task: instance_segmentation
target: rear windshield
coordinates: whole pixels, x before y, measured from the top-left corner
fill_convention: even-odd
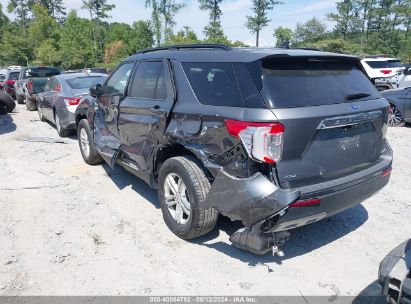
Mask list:
[[[389,67],[395,68],[399,68],[403,67],[403,66],[399,60],[388,60],[388,63]]]
[[[20,72],[10,72],[8,78],[8,80],[17,80],[19,76]]]
[[[26,78],[30,77],[37,78],[49,78],[53,76],[61,74],[60,70],[59,70],[55,68],[41,67],[37,67],[39,68],[31,68],[26,70],[25,76]]]
[[[383,61],[366,61],[366,62],[370,67],[374,69],[391,68],[399,68],[403,67],[403,66],[400,61],[401,60],[385,60]]]
[[[323,105],[342,103],[375,98],[379,98],[380,95],[370,81],[354,63],[329,61],[310,61],[306,60],[296,61],[275,61],[271,60],[263,62],[262,71],[263,75],[262,80],[263,88],[261,92],[268,105],[273,108],[286,108]]]
[[[78,77],[66,80],[71,89],[78,90],[84,89],[88,89],[98,84],[103,84],[107,77],[99,76],[92,76],[88,77]]]

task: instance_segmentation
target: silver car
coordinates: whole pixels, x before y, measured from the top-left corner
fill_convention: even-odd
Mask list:
[[[38,113],[41,121],[49,121],[55,124],[58,133],[60,137],[67,137],[73,129],[75,131],[75,111],[81,99],[89,94],[90,87],[103,83],[109,75],[98,73],[92,73],[88,74],[82,73],[74,73],[70,74],[65,74],[57,75],[49,79],[49,80],[45,86],[45,91],[37,96],[38,107]]]

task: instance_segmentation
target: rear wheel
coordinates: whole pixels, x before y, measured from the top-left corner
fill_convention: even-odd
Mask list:
[[[46,120],[44,117],[42,109],[39,105],[38,107],[38,113],[40,121],[45,122]]]
[[[210,188],[210,183],[199,163],[194,157],[188,156],[182,156],[169,159],[161,166],[158,179],[159,189],[159,198],[165,223],[172,232],[182,239],[192,239],[206,234],[213,230],[216,224],[218,217],[218,213],[214,208],[205,209],[201,208],[200,204],[206,197]]]
[[[3,111],[7,112],[8,113],[12,112],[15,108],[16,106],[15,102],[7,93],[1,92],[0,93],[0,103],[4,104],[3,105]]]
[[[394,105],[391,104],[390,107],[390,111],[389,115],[388,120],[389,125],[393,127],[401,127],[405,125],[405,122],[402,114],[398,108]]]
[[[91,129],[87,120],[83,119],[79,122],[77,132],[80,150],[83,158],[86,163],[90,165],[96,165],[100,164],[104,161],[98,153],[96,148],[94,142]]]
[[[29,111],[33,111],[37,110],[37,105],[33,100],[32,102],[31,98],[27,98],[26,101],[26,109]]]
[[[16,96],[17,103],[20,104],[24,104],[24,97],[18,94]]]
[[[58,135],[61,137],[65,137],[69,136],[70,132],[70,130],[64,128],[61,123],[60,119],[57,113],[55,113],[55,123]]]

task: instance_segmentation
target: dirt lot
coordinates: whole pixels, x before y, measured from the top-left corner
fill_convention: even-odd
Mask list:
[[[106,166],[91,167],[83,163],[75,136],[61,140],[52,126],[39,120],[36,112],[27,112],[19,105],[15,113],[0,118],[0,295],[201,295],[356,295],[376,279],[379,262],[388,251],[411,236],[411,128],[394,128],[389,130],[389,139],[395,153],[395,161],[391,182],[383,191],[363,204],[327,220],[295,230],[289,243],[284,247],[285,257],[256,256],[236,250],[229,244],[228,237],[238,226],[223,218],[213,235],[191,242],[180,240],[169,231],[163,222],[156,192],[120,168],[112,171]]]

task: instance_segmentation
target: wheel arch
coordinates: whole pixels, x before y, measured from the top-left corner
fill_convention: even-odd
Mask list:
[[[192,156],[198,163],[204,171],[208,179],[213,179],[211,172],[207,169],[202,160],[190,149],[182,144],[183,143],[174,142],[166,145],[160,146],[157,150],[154,156],[153,172],[155,180],[157,181],[158,175],[162,164],[167,160],[174,157],[181,156]]]

